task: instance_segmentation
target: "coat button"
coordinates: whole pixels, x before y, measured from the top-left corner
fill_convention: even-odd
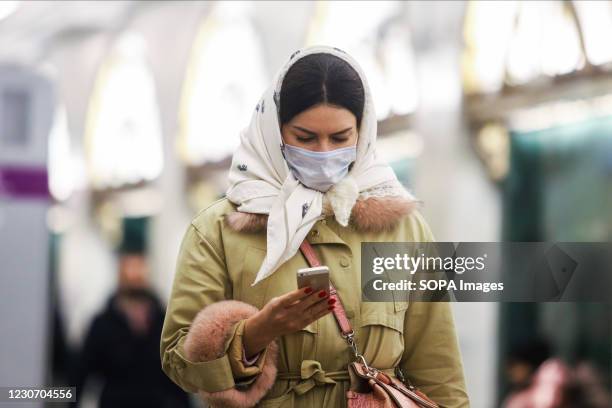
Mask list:
[[[343,256],[340,260],[340,264],[342,267],[346,267],[350,266],[350,260],[344,257]]]

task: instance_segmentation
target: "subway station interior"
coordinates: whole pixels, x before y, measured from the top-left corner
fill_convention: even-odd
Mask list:
[[[317,44],[333,45],[349,52],[360,63],[370,80],[378,121],[378,154],[391,165],[401,183],[423,202],[423,212],[437,241],[452,242],[611,242],[612,230],[612,1],[258,1],[4,1],[0,3],[0,386],[79,386],[81,407],[96,408],[103,380],[88,372],[87,339],[94,321],[123,280],[144,279],[163,309],[170,295],[179,247],[187,226],[199,211],[225,194],[231,157],[260,96],[279,67],[296,49]],[[580,408],[611,406],[612,310],[609,304],[581,302],[457,302],[452,305],[472,408],[498,407],[549,361],[557,362],[581,381]],[[201,400],[176,389],[177,406],[203,407]],[[58,403],[6,403],[9,407],[63,406]],[[148,371],[162,369],[155,360]]]

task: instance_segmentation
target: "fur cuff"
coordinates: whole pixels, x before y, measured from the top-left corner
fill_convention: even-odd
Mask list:
[[[195,362],[210,361],[221,357],[225,352],[224,347],[231,334],[231,330],[234,324],[253,315],[259,310],[255,307],[245,302],[234,300],[224,300],[209,305],[202,309],[196,316],[185,339],[184,350],[187,359]],[[214,392],[198,391],[199,396],[212,407],[243,408],[253,407],[261,400],[274,384],[277,372],[278,344],[274,341],[268,345],[266,356],[262,371],[247,389],[241,390],[235,388]]]

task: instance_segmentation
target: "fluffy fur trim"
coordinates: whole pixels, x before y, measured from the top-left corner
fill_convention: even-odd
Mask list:
[[[267,214],[262,214],[248,213],[235,211],[225,215],[225,223],[233,230],[245,232],[258,232],[266,229],[267,225]]]
[[[388,197],[372,197],[362,200],[357,200],[351,212],[351,222],[359,231],[378,232],[391,231],[403,217],[407,215],[416,208],[418,202],[407,198],[390,196]]]
[[[354,227],[357,231],[364,232],[379,232],[390,231],[397,225],[401,218],[407,215],[417,207],[419,202],[407,197],[393,196],[385,197],[370,197],[363,199],[358,199],[352,209],[349,224]],[[265,231],[267,224],[267,214],[254,214],[235,211],[225,216],[225,223],[231,230],[242,232],[256,232]],[[332,204],[327,200],[323,200],[323,215],[328,216],[333,214]]]
[[[231,334],[231,330],[234,324],[253,315],[259,310],[255,307],[242,301],[232,300],[225,300],[208,305],[197,314],[190,328],[184,343],[184,351],[187,358],[193,362],[209,361],[220,357],[225,353],[224,346]],[[276,379],[277,371],[278,343],[274,341],[269,345],[262,371],[248,388],[240,390],[236,388],[215,392],[198,391],[198,395],[211,407],[222,408],[247,408],[255,406],[265,395],[273,385]]]

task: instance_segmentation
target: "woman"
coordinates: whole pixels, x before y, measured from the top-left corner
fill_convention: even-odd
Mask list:
[[[241,133],[241,144],[233,158],[227,195],[201,211],[188,228],[181,246],[176,273],[161,340],[162,367],[169,377],[187,391],[196,392],[212,406],[254,407],[344,407],[349,383],[347,368],[353,354],[340,334],[332,312],[334,302],[326,292],[297,287],[296,270],[309,266],[298,248],[305,238],[313,245],[323,264],[330,266],[330,276],[354,328],[360,350],[370,364],[391,374],[395,366],[434,400],[445,407],[467,407],[468,401],[451,310],[449,303],[361,302],[360,245],[362,241],[433,241],[433,235],[415,207],[415,200],[399,183],[390,167],[375,158],[376,116],[368,84],[358,63],[349,55],[335,47],[313,46],[296,51],[278,72],[255,109],[249,126]]]

